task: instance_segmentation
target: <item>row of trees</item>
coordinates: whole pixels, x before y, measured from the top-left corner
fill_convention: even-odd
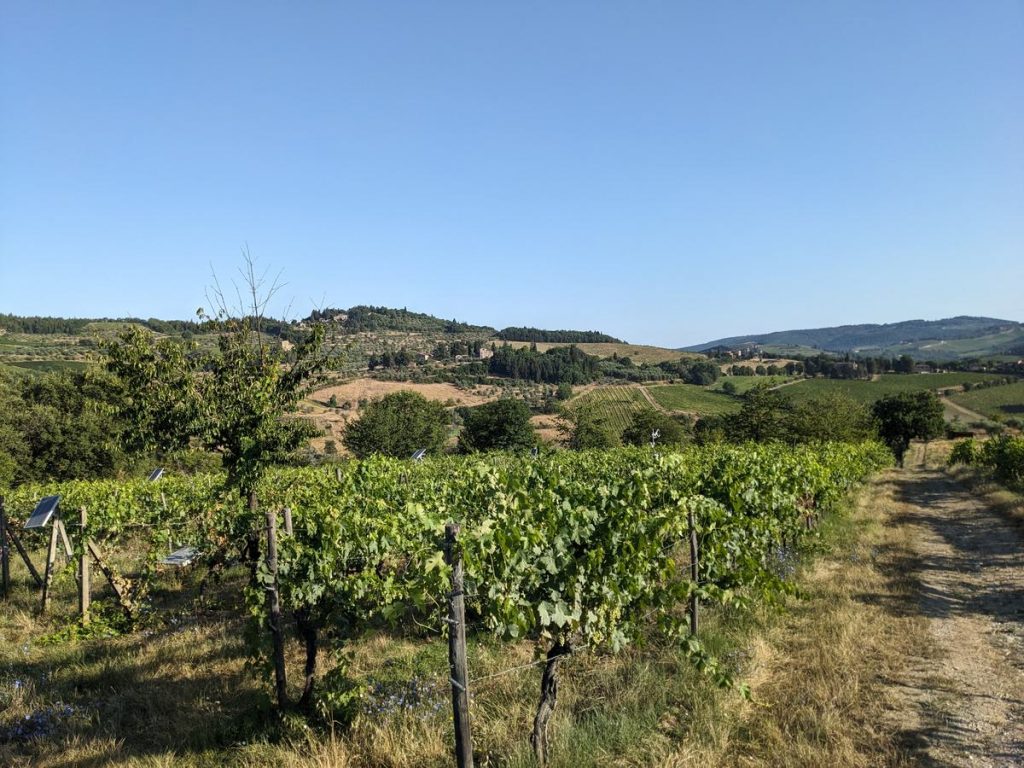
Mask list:
[[[491,375],[553,384],[568,383],[572,385],[583,384],[593,380],[599,375],[599,358],[588,355],[575,346],[556,347],[542,353],[533,348],[514,348],[506,344],[497,348],[489,361],[488,370]]]
[[[500,339],[506,341],[518,341],[567,344],[590,343],[624,343],[618,339],[609,335],[595,331],[557,330],[547,330],[529,327],[509,327],[500,331],[495,335]]]
[[[413,391],[399,391],[370,402],[359,418],[347,426],[342,442],[356,457],[363,458],[376,453],[408,459],[417,450],[423,449],[434,455],[443,451],[452,431],[452,418],[441,403],[432,401]],[[538,442],[529,407],[520,400],[505,398],[471,408],[460,409],[463,426],[459,436],[459,449],[464,452],[499,450],[524,451],[537,446]]]
[[[740,412],[733,414],[702,419],[695,427],[697,439],[703,441],[725,440],[736,442],[777,440],[793,444],[818,441],[840,441],[851,442],[878,437],[888,445],[901,465],[905,451],[913,439],[931,440],[942,435],[945,427],[942,404],[933,392],[923,391],[890,395],[875,402],[870,408],[848,397],[838,394],[828,394],[797,404],[781,390],[757,387],[745,394]]]

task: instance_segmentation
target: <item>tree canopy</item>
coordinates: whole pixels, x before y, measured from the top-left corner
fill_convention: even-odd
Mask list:
[[[622,432],[621,439],[624,444],[642,446],[650,445],[652,438],[652,433],[657,432],[656,445],[675,445],[683,442],[686,438],[686,432],[680,423],[667,414],[657,411],[652,408],[646,408],[634,414],[630,425]]]
[[[536,430],[530,420],[531,413],[524,401],[505,398],[465,410],[464,427],[459,439],[460,449],[466,452],[497,450],[522,451],[534,447],[537,442]]]
[[[359,418],[348,425],[343,436],[343,444],[356,456],[362,458],[376,453],[395,457],[408,458],[417,450],[424,449],[433,454],[442,450],[447,439],[450,420],[449,415],[441,404],[413,391],[397,391],[372,401],[368,404]]]
[[[901,465],[905,451],[913,439],[929,440],[940,436],[944,430],[943,407],[937,396],[931,391],[900,393],[887,396],[875,402],[872,411],[876,421],[879,435],[890,448]]]

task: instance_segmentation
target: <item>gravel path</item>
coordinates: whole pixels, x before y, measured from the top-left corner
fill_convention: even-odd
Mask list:
[[[898,679],[887,681],[899,706],[894,714],[911,752],[923,766],[1024,766],[1024,531],[993,511],[941,471],[917,467],[896,473],[893,524],[910,527],[913,552],[904,565],[916,576],[920,586],[916,605],[906,607],[926,615],[935,650],[926,657],[909,659]]]

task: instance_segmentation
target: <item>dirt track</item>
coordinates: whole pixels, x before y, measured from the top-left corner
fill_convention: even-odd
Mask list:
[[[911,550],[897,567],[913,575],[919,584],[915,604],[896,608],[924,614],[934,646],[926,657],[908,658],[901,673],[886,682],[898,706],[892,714],[906,748],[921,766],[1024,766],[1024,530],[990,509],[944,472],[917,465],[922,456],[908,456],[907,469],[893,473],[892,524],[909,528]]]

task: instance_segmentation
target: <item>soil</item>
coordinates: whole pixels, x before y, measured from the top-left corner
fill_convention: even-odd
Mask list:
[[[909,753],[924,766],[1024,766],[1024,534],[1018,524],[990,508],[942,470],[925,467],[923,449],[918,446],[914,455],[908,455],[907,469],[892,473],[896,496],[891,524],[909,529],[910,551],[897,567],[914,577],[918,586],[905,609],[925,616],[933,646],[926,654],[906,659],[901,671],[885,682],[895,703],[892,716]]]

